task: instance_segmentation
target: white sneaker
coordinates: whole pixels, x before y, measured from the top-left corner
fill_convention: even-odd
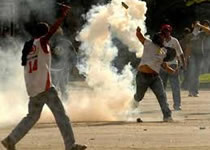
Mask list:
[[[192,95],[195,97],[199,97],[199,94],[195,93],[197,94]]]

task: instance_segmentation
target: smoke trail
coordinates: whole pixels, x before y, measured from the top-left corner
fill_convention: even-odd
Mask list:
[[[133,74],[129,65],[124,68],[122,74],[118,74],[116,70],[111,63],[117,54],[118,50],[112,43],[112,38],[116,37],[121,40],[124,44],[129,46],[129,51],[134,51],[140,55],[142,54],[142,46],[137,39],[135,35],[136,26],[141,26],[143,32],[146,31],[144,24],[146,8],[146,3],[136,0],[128,0],[124,2],[128,4],[129,9],[125,10],[122,6],[120,1],[116,0],[112,0],[112,2],[103,6],[95,6],[87,13],[87,23],[81,31],[78,37],[79,40],[82,41],[81,50],[84,56],[86,56],[78,67],[82,73],[86,74],[86,79],[88,84],[91,89],[87,90],[84,89],[75,94],[70,95],[72,100],[70,104],[71,115],[74,120],[115,120],[120,119],[119,114],[125,110],[127,104],[133,97],[134,92],[133,89]]]
[[[9,41],[10,41],[10,45],[3,45],[5,46],[0,48],[0,66],[1,70],[0,75],[0,103],[1,107],[0,112],[0,127],[9,124],[16,122],[20,118],[17,116],[23,115],[25,112],[27,107],[25,106],[26,104],[25,90],[24,91],[25,87],[23,80],[23,74],[22,76],[23,71],[20,64],[20,55],[21,51],[20,50],[22,46],[22,43],[10,37],[10,38],[3,39]]]

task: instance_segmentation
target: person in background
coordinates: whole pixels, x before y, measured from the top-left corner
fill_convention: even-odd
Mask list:
[[[50,39],[55,32],[63,21],[68,12],[70,7],[63,5],[62,8],[62,16],[52,25],[50,29],[47,23],[42,22],[35,25],[34,31],[32,37],[30,41],[25,43],[22,53],[22,65],[24,68],[24,73],[25,81],[27,92],[30,98],[28,106],[28,113],[5,139],[1,142],[7,150],[16,150],[15,146],[29,131],[33,127],[40,117],[42,110],[44,105],[47,104],[54,116],[64,141],[65,146],[65,150],[83,150],[87,147],[84,145],[75,144],[75,140],[72,128],[68,117],[65,113],[65,111],[61,101],[51,81],[50,65],[51,61],[51,51],[48,43]]]
[[[203,50],[204,56],[201,67],[201,72],[202,74],[209,73],[210,69],[210,60],[209,62],[210,58],[210,35],[209,37],[210,33],[209,35],[208,30],[204,31],[204,38],[202,44],[203,42]],[[210,22],[209,20],[205,20],[203,21],[202,22],[202,26],[208,29],[210,26]],[[200,26],[201,30],[203,30],[202,27],[201,28]]]
[[[63,101],[67,101],[69,96],[68,87],[69,81],[73,79],[73,67],[76,67],[77,59],[77,55],[76,51],[68,37],[64,35],[62,28],[59,28],[59,32],[55,32],[57,33],[52,37],[51,44],[50,42],[52,49],[52,66],[51,71],[52,77],[52,81],[58,91],[60,92],[61,98]]]
[[[189,80],[192,82],[189,82],[189,96],[192,97],[198,97],[199,95],[199,78],[201,70],[201,65],[204,58],[204,47],[203,42],[207,35],[209,36],[210,34],[210,30],[208,26],[206,25],[201,25],[199,21],[195,21],[192,25],[193,29],[192,33],[192,37],[190,43],[190,49],[189,66]]]
[[[134,100],[131,101],[131,105],[132,109],[134,109],[138,107],[139,103],[143,98],[148,88],[149,87],[150,87],[156,96],[162,111],[163,115],[163,121],[168,122],[168,121],[172,121],[171,111],[167,102],[167,98],[165,90],[161,79],[159,75],[160,68],[162,67],[171,73],[175,73],[176,71],[168,66],[165,62],[164,64],[164,59],[166,56],[167,51],[163,46],[163,38],[161,34],[162,33],[155,33],[152,39],[153,40],[147,39],[142,35],[141,30],[138,26],[137,28],[136,33],[136,35],[139,40],[144,46],[143,54],[141,60],[141,61],[137,69],[138,71],[136,77],[136,92],[134,96]]]
[[[184,55],[181,47],[178,40],[174,37],[171,35],[172,31],[172,29],[171,25],[167,24],[163,24],[165,25],[162,25],[160,31],[164,38],[164,46],[171,47],[175,49],[176,51],[177,57],[175,57],[175,59],[167,63],[170,67],[176,70],[180,68],[179,65],[182,64],[183,68],[185,68],[186,67]],[[169,79],[172,90],[173,100],[174,104],[173,105],[174,110],[178,111],[181,110],[181,94],[179,78],[179,73],[173,74],[171,74],[163,70],[162,69],[160,75],[163,81],[164,87],[165,88],[166,88],[168,79]],[[179,63],[179,59],[180,61],[181,63]]]
[[[188,90],[189,86],[189,64],[190,50],[191,46],[190,48],[190,41],[192,36],[191,31],[191,29],[187,27],[184,29],[183,36],[180,41],[180,44],[182,48],[184,55],[186,63],[186,68],[187,69],[183,70],[183,80],[181,84],[181,87],[186,90]]]

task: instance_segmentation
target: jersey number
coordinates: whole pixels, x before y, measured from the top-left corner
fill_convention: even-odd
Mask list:
[[[38,60],[36,59],[32,61],[29,61],[29,73],[31,73],[35,71],[37,71],[38,67]]]

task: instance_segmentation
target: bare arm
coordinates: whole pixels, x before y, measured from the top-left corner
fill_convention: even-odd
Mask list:
[[[145,38],[141,32],[141,28],[139,27],[137,27],[136,31],[136,35],[139,40],[142,44],[144,44]]]
[[[169,66],[168,65],[168,64],[164,62],[161,66],[163,66],[161,67],[169,73],[174,74],[177,72],[177,69],[175,70]]]

